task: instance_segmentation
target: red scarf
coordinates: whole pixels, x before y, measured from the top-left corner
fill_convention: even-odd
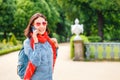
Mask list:
[[[41,43],[45,43],[47,40],[49,42],[52,48],[53,52],[53,68],[56,60],[56,49],[55,45],[49,37],[46,31],[43,35],[39,35],[38,33],[37,37],[39,42]],[[34,47],[34,40],[31,36],[31,38],[30,44],[33,50]],[[31,35],[32,37],[32,32]]]

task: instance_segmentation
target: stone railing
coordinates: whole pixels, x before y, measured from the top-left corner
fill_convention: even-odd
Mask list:
[[[120,43],[104,43],[100,42],[102,43],[86,43],[84,44],[86,48],[85,56],[86,58],[84,59],[91,60],[120,60]]]

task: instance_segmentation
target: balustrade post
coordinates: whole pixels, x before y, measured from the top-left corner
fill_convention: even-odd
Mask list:
[[[119,53],[119,60],[120,58],[120,43],[119,46],[119,50],[118,55]]]
[[[103,59],[106,59],[106,48],[107,44],[104,44],[103,47]]]
[[[95,59],[98,59],[98,46],[99,45],[95,44]]]
[[[114,59],[114,52],[113,49],[114,51],[114,46],[112,44],[111,46],[111,59]]]
[[[89,44],[86,44],[86,54],[87,60],[90,60],[90,49]]]

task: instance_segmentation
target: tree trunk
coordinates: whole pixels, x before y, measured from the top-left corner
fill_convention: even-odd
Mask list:
[[[101,41],[103,41],[103,35],[104,35],[103,32],[103,23],[104,25],[103,20],[103,16],[101,11],[97,11],[98,17],[98,34],[102,39]]]
[[[7,33],[8,32],[4,31],[3,38],[6,39],[7,37]]]

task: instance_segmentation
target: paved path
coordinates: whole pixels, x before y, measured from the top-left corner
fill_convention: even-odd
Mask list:
[[[69,56],[70,50],[69,44],[65,44],[67,43],[63,44],[60,44],[60,46],[58,52],[59,53],[58,56],[56,63],[56,64],[53,76],[54,76],[54,80],[120,80],[120,62],[105,62],[107,61],[101,62],[82,62],[84,61],[77,62],[77,61],[75,62],[71,60],[70,60]],[[17,59],[18,52],[13,52],[15,53],[7,54],[9,55],[0,56],[0,80],[20,80],[16,73]]]

